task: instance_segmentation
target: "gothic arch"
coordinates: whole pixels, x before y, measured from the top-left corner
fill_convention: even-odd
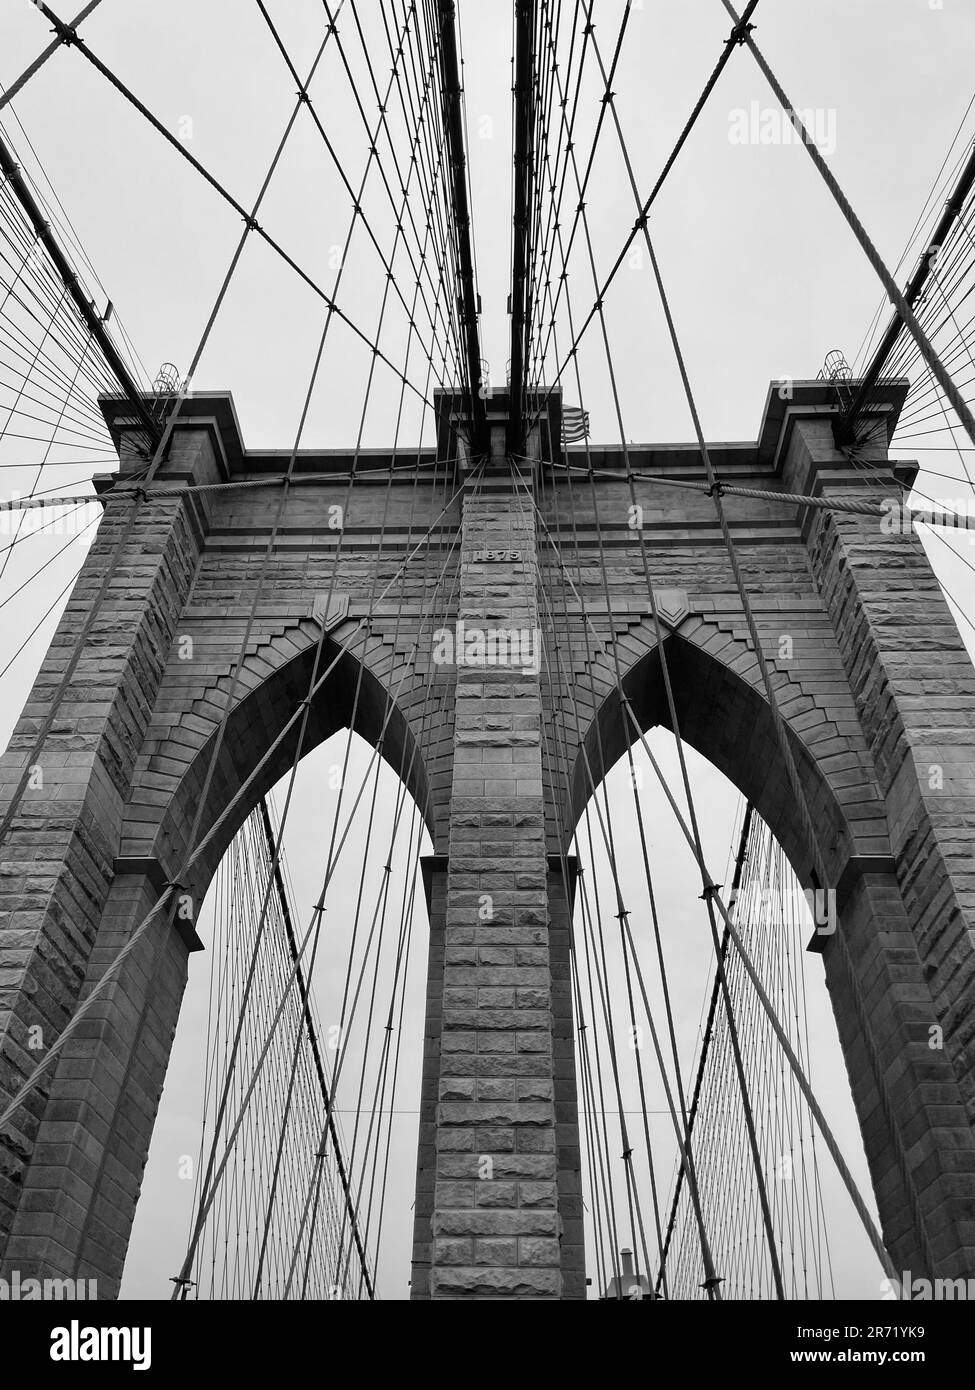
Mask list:
[[[923,1213],[929,1201],[938,1201],[956,1223],[965,1217],[953,1174],[930,1165],[922,1181],[914,1168],[914,1156],[890,1122],[893,1104],[908,1094],[916,1107],[915,1128],[932,1123],[930,1109],[936,1097],[951,1098],[939,1113],[956,1128],[958,1148],[971,1152],[971,1138],[960,1102],[965,1081],[949,1051],[922,1057],[934,1085],[924,1086],[909,1078],[909,1054],[918,1055],[926,1023],[937,1015],[923,962],[908,925],[908,907],[898,882],[899,864],[891,852],[889,822],[851,698],[848,702],[853,721],[843,718],[843,697],[833,692],[826,711],[805,691],[801,663],[790,672],[773,668],[773,681],[808,804],[821,839],[839,914],[838,931],[821,940],[825,975],[879,1207],[886,1245],[911,1267],[936,1267]],[[779,840],[801,883],[809,883],[811,867],[754,652],[743,637],[731,641],[714,623],[692,617],[666,631],[666,653],[681,737],[719,770],[751,801]],[[571,824],[580,816],[591,793],[586,756],[598,783],[638,737],[623,716],[611,663],[604,652],[592,662],[599,701],[581,736],[572,776]],[[659,650],[650,619],[623,639],[622,686],[642,731],[670,724]],[[909,990],[914,1014],[878,1048],[869,1014],[881,992],[898,988]],[[860,980],[869,960],[875,981],[866,995]]]
[[[406,709],[419,681],[385,642],[369,639],[361,659],[342,646],[356,631],[350,622],[324,638],[315,676],[320,633],[317,624],[308,620],[269,641],[245,659],[236,682],[237,691],[220,744],[197,840],[203,840],[241,788],[247,789],[188,874],[184,887],[201,903],[222,855],[254,806],[291,769],[298,748],[300,720],[284,732],[316,680],[329,671],[313,698],[300,758],[304,758],[333,734],[349,726],[374,748],[408,788],[433,832],[433,812],[426,763]],[[188,852],[187,840],[207,778],[233,676],[225,675],[213,685],[199,689],[187,712],[191,716],[174,727],[150,727],[122,830],[123,854],[136,860],[146,857],[157,860],[167,874],[177,872]],[[165,709],[167,689],[164,681],[160,704]],[[261,758],[273,748],[272,757],[260,768]],[[164,805],[158,806],[159,789],[166,792]],[[158,808],[154,817],[150,808],[154,798]],[[393,696],[399,689],[405,703]]]
[[[746,641],[721,639],[716,652],[717,625],[692,618],[665,635],[666,658],[681,737],[729,779],[754,806],[779,839],[800,881],[808,882],[811,867],[792,793],[779,755],[771,710],[763,688],[757,661]],[[841,733],[832,717],[804,690],[801,671],[791,674],[772,668],[778,702],[785,715],[790,743],[826,858],[839,880],[850,861],[864,849],[856,821],[871,825],[870,855],[876,858],[891,854],[886,830],[878,842],[877,825],[885,813],[861,740],[848,731]],[[598,781],[639,738],[621,709],[614,679],[610,687],[603,671],[604,695],[583,733],[572,773],[572,800],[569,821],[574,827],[591,792],[589,768]],[[671,728],[659,647],[649,618],[627,636],[628,661],[622,663],[622,687],[643,733],[657,726]],[[833,770],[843,764],[839,781]],[[794,725],[797,717],[804,722],[801,730]]]

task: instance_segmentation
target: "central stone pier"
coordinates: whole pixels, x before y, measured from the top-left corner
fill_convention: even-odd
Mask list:
[[[563,867],[547,855],[543,777],[542,710],[548,690],[540,616],[537,541],[531,478],[500,456],[469,475],[463,506],[460,590],[455,627],[437,632],[434,660],[452,661],[457,675],[448,855],[426,862],[431,942],[412,1298],[585,1298],[579,1153],[569,973],[569,911]]]

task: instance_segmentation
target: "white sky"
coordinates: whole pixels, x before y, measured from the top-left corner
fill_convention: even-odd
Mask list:
[[[735,112],[774,104],[752,59],[736,52],[655,208],[651,225],[708,438],[754,439],[769,378],[815,376],[828,349],[842,347],[852,361],[881,299],[880,287],[804,153],[793,145],[731,144]],[[241,222],[76,53],[60,52],[20,96],[15,109],[151,376],[164,360],[186,370],[238,237]],[[805,6],[762,0],[757,38],[797,106],[815,108],[836,139],[831,164],[889,264],[896,264],[971,96],[975,14],[963,0],[825,0]],[[246,205],[252,201],[294,101],[294,85],[249,0],[106,0],[84,28],[93,49]],[[252,238],[198,373],[195,388],[232,388],[248,447],[288,447],[293,440],[324,307],[267,248]],[[508,356],[511,7],[496,0],[461,0],[484,354],[498,383]],[[649,189],[719,53],[730,26],[719,0],[645,1],[634,9],[615,91],[640,189]],[[124,1283],[127,1295],[165,1296],[182,1254],[189,1196],[173,1175],[179,1155],[196,1150],[199,1052],[207,960],[196,957]],[[628,439],[688,439],[691,431],[647,265],[624,267],[606,305]],[[350,205],[311,122],[302,115],[259,220],[324,285],[334,282],[333,247],[344,240]],[[690,1049],[709,970],[692,864],[658,798],[647,802],[659,880]],[[331,339],[302,444],[327,447],[353,443],[361,411],[366,352],[341,325]],[[404,1084],[397,1103],[383,1293],[405,1297],[410,1240],[416,1089]],[[321,779],[338,754],[334,746],[305,761],[287,843],[297,895],[306,909],[316,896],[322,838]],[[605,131],[588,202],[596,263],[610,265],[635,215],[611,130]],[[310,92],[356,183],[366,155],[363,134],[335,53],[330,51]],[[863,1179],[864,1169],[827,1004],[820,989],[816,1066],[824,1103]],[[0,609],[0,650],[16,648],[81,562],[83,540],[57,558],[16,603]],[[0,0],[0,80],[9,83],[47,41],[47,26],[28,0]],[[737,795],[713,769],[691,755],[712,867],[724,868]],[[360,237],[338,299],[355,320],[374,332],[382,284],[374,254]],[[270,7],[299,71],[305,73],[322,34],[319,0],[280,0]],[[579,355],[594,441],[613,443],[617,428],[596,330]],[[0,683],[0,744],[9,736],[56,621],[56,611]],[[839,1293],[875,1298],[880,1279],[844,1212],[834,1252]],[[416,1081],[425,941],[416,950],[403,1075]],[[36,537],[15,556],[1,582],[0,601],[64,542]],[[365,444],[390,443],[393,386],[381,375],[366,418]],[[938,573],[970,613],[970,573],[938,543],[928,543]],[[327,1022],[343,943],[339,933],[318,974],[320,1014]],[[618,0],[596,1],[597,33],[608,56],[622,11]],[[594,293],[581,255],[570,266],[575,312],[587,312]],[[374,179],[366,205],[385,247],[391,240],[387,210]],[[589,84],[580,117],[579,148],[587,151],[599,91]],[[393,312],[386,344],[394,361],[402,357],[402,322]],[[30,487],[31,469],[4,472],[3,492]],[[933,480],[925,489],[936,497],[958,497],[966,489]],[[57,469],[44,485],[83,478],[90,468]],[[17,125],[4,121],[19,154],[34,168]],[[415,443],[420,419],[408,411],[402,442]],[[345,872],[354,876],[363,847],[351,844]],[[376,13],[363,5],[364,25],[375,35]],[[941,453],[930,466],[956,471]]]

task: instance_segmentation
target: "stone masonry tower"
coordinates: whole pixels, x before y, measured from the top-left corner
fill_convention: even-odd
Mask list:
[[[137,503],[106,479],[99,530],[0,768],[0,1104],[6,1105],[134,931],[170,883],[202,902],[221,856],[249,812],[293,765],[293,715],[307,697],[320,643],[331,673],[312,698],[304,754],[350,722],[404,779],[425,816],[434,852],[425,865],[430,945],[412,1296],[435,1299],[580,1299],[585,1291],[571,996],[572,829],[593,789],[635,737],[622,717],[617,675],[642,730],[669,721],[641,546],[648,555],[681,735],[733,781],[776,834],[804,885],[812,868],[711,497],[673,483],[702,480],[694,445],[563,448],[557,394],[542,414],[522,460],[505,457],[506,397],[488,399],[488,457],[465,458],[456,397],[437,395],[438,441],[429,451],[359,453],[350,496],[351,450],[300,454],[262,589],[269,489],[224,484],[283,479],[282,455],[245,448],[229,394],[212,392],[185,400],[158,490]],[[838,907],[838,930],[819,944],[888,1249],[898,1270],[954,1278],[975,1271],[975,874],[975,673],[917,537],[864,516],[726,493],[727,510],[761,642]],[[191,925],[160,916],[0,1136],[0,1276],[97,1278],[101,1298],[117,1293],[188,968],[201,943]],[[719,479],[770,494],[898,501],[915,470],[886,456],[907,383],[878,391],[870,476],[853,467],[833,437],[837,400],[828,383],[795,382],[789,399],[769,390],[757,440],[712,446]],[[136,470],[131,410],[117,399],[103,403],[127,482]],[[453,597],[436,611],[440,635],[454,634],[453,662],[418,635],[444,565]],[[426,531],[399,605],[370,605],[368,576],[387,583]],[[503,660],[470,662],[478,631],[509,634]],[[644,518],[641,536],[630,526],[630,469]],[[346,509],[341,536],[322,524],[334,507]],[[562,464],[593,471],[580,488]],[[437,718],[427,719],[430,681],[439,695]],[[43,785],[23,779],[32,764],[43,767]],[[206,849],[188,842],[195,820]]]

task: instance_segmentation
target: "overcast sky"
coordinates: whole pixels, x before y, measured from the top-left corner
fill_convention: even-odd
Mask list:
[[[770,377],[814,377],[830,348],[855,358],[882,298],[879,284],[803,151],[791,143],[740,141],[774,102],[753,60],[736,52],[656,206],[651,224],[707,435],[712,440],[755,439]],[[241,221],[77,53],[61,51],[18,97],[15,111],[151,378],[164,360],[186,371],[240,233]],[[823,0],[802,4],[762,0],[756,36],[797,106],[810,109],[831,165],[889,264],[896,266],[972,96],[975,13],[965,0]],[[84,28],[92,48],[246,207],[252,203],[294,102],[295,87],[255,6],[246,0],[106,0]],[[231,388],[247,446],[288,448],[294,437],[325,307],[266,246],[252,236],[197,374],[195,389]],[[498,0],[460,0],[483,352],[499,385],[509,356],[511,6]],[[648,191],[716,60],[730,25],[720,0],[635,3],[614,89],[639,189]],[[179,1157],[198,1145],[200,1069],[209,962],[197,956],[174,1053],[126,1274],[125,1294],[166,1297],[184,1250],[190,1186],[176,1179]],[[692,432],[647,266],[638,255],[626,263],[605,303],[627,439],[638,441],[685,440]],[[303,112],[258,219],[321,284],[330,286],[349,221],[349,197]],[[648,773],[644,792],[688,1058],[711,970],[693,866]],[[384,1297],[407,1297],[425,938],[421,920],[413,957],[381,1284]],[[359,427],[369,352],[340,324],[332,335],[302,441],[304,447],[350,445]],[[321,871],[323,776],[342,751],[335,740],[304,763],[285,844],[303,915],[315,898]],[[817,958],[807,957],[820,1096],[865,1187],[865,1168]],[[596,264],[608,269],[634,219],[633,203],[612,132],[606,131],[587,200]],[[336,56],[329,51],[310,93],[354,183],[365,165],[365,137]],[[17,648],[81,563],[85,539],[66,549],[0,618],[0,650]],[[738,793],[698,757],[690,757],[711,865],[725,868]],[[0,81],[9,83],[47,42],[47,26],[29,0],[0,0]],[[881,1275],[834,1190],[836,1292],[877,1298]],[[339,302],[355,321],[374,333],[384,281],[375,254],[360,234],[347,266]],[[319,0],[279,0],[269,6],[300,74],[306,74],[323,34]],[[61,611],[57,607],[0,683],[0,743],[7,740]],[[595,442],[619,440],[605,362],[595,329],[579,356]],[[1,601],[64,543],[39,536],[18,549],[0,583]],[[366,416],[364,443],[390,443],[396,388],[380,373]],[[334,1017],[344,942],[339,928],[323,950],[317,979],[320,1017]],[[970,572],[939,543],[926,542],[939,576],[971,613]],[[619,23],[620,0],[596,0],[597,33],[608,61]],[[389,210],[375,178],[364,203],[385,247],[392,243]],[[585,314],[594,295],[582,253],[570,265],[574,310]],[[579,147],[588,151],[600,90],[590,81],[581,107]],[[384,343],[394,361],[403,359],[403,318],[390,310]],[[32,174],[38,167],[19,126],[4,113],[4,129]],[[79,462],[44,479],[70,487],[93,470]],[[4,472],[4,495],[31,487],[33,470]],[[411,406],[402,425],[402,443],[415,444],[424,422]],[[969,489],[931,478],[925,489],[936,497],[957,498]],[[364,850],[353,838],[343,872],[353,881]],[[673,1153],[660,1114],[661,1169],[669,1176]],[[628,820],[621,862],[637,861],[637,840]],[[377,16],[363,4],[363,22],[379,53]],[[677,768],[666,737],[653,738],[671,773]],[[640,876],[627,870],[626,889],[641,901]],[[419,358],[410,377],[424,384]]]

